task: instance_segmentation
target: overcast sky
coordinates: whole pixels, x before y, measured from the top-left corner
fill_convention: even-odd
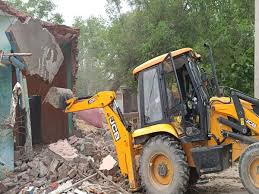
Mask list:
[[[62,14],[65,20],[65,24],[70,25],[73,23],[73,18],[77,16],[81,16],[86,19],[87,18],[92,15],[97,16],[99,15],[104,16],[106,15],[105,10],[106,0],[53,0],[53,1],[57,6],[57,12]]]
[[[73,23],[73,18],[77,16],[82,16],[83,18],[87,18],[92,15],[98,16],[99,15],[105,16],[105,10],[106,0],[53,0],[53,1],[57,6],[57,12],[61,13],[63,16],[65,20],[65,24],[70,25]]]

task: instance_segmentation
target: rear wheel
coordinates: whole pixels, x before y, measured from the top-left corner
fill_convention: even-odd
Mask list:
[[[188,187],[189,171],[184,152],[178,142],[172,138],[168,136],[163,135],[159,135],[152,138],[148,141],[144,147],[143,153],[141,158],[140,167],[140,174],[141,178],[142,186],[146,189],[147,193],[158,194],[156,193],[171,194],[181,194],[185,193]]]
[[[254,194],[255,194],[259,193],[259,143],[254,143],[248,147],[242,155],[239,162],[239,172],[242,183],[249,193]]]

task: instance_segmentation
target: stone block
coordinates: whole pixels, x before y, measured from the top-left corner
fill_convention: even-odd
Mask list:
[[[58,160],[55,158],[54,158],[51,163],[49,168],[49,172],[53,173],[53,175],[56,171],[60,163],[59,160]]]
[[[72,169],[68,172],[68,176],[71,178],[75,177],[77,174],[77,170],[73,169]]]

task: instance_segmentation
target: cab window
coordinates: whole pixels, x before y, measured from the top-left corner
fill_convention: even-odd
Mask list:
[[[163,119],[162,107],[160,94],[159,81],[158,73],[156,67],[152,69],[146,70],[143,74],[143,85],[144,93],[143,91],[144,99],[144,123],[147,124],[153,123],[159,121]]]

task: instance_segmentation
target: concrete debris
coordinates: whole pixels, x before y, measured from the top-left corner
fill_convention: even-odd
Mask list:
[[[0,182],[0,194],[1,194],[5,193],[8,189],[7,186]]]
[[[56,171],[58,167],[60,162],[59,161],[59,160],[55,159],[57,158],[54,158],[51,163],[49,169],[49,173],[55,174]]]
[[[71,180],[70,180],[65,183],[61,185],[55,190],[49,193],[50,194],[59,194],[65,191],[71,187],[73,185]]]
[[[37,180],[33,182],[33,185],[38,188],[39,188],[45,184],[46,180],[46,178],[42,178],[42,179]]]
[[[39,172],[39,176],[40,178],[46,176],[48,172],[48,171],[47,167],[43,164],[44,163],[40,161],[38,167]]]
[[[46,28],[43,28],[40,21],[32,18],[28,18],[23,24],[18,20],[13,24],[9,28],[7,31],[11,33],[13,39],[18,52],[28,52],[33,54],[29,57],[23,57],[23,59],[28,66],[27,70],[30,75],[34,75],[36,74],[40,76],[45,81],[52,83],[53,80],[64,60],[64,57],[62,51],[59,46],[54,37]],[[29,34],[33,34],[33,38],[30,37]],[[36,45],[35,40],[37,40],[37,44]]]
[[[69,144],[74,145],[79,139],[74,135],[70,137],[69,140]]]
[[[54,87],[51,87],[48,92],[43,102],[46,103],[48,103],[54,107],[54,108],[59,109],[65,109],[66,107],[65,101],[73,97],[73,93],[70,89]]]
[[[117,161],[110,155],[109,155],[104,158],[103,159],[101,164],[99,170],[107,170],[109,171],[114,168],[117,163]]]
[[[50,192],[55,190],[59,187],[59,183],[58,182],[54,182],[50,184],[47,190]]]
[[[79,194],[88,194],[88,192],[82,191],[78,189],[76,189],[75,188],[74,193]]]
[[[77,157],[77,155],[78,157],[77,150],[70,145],[66,139],[64,140],[60,140],[57,142],[49,145],[49,149],[55,153],[59,155],[63,158],[67,160],[71,160]]]
[[[67,176],[68,174],[69,178],[72,178],[76,176],[77,174],[77,170],[73,169],[72,169],[68,172]]]
[[[68,175],[69,170],[70,172],[70,168],[67,164],[63,163],[58,169],[57,171],[58,173],[59,179],[62,179],[67,177]]]
[[[17,160],[16,162],[15,160],[15,166],[21,166],[22,165],[22,161],[21,160]]]
[[[18,194],[32,194],[36,192],[37,188],[36,188],[32,186],[28,187],[26,187]]]
[[[120,174],[117,164],[114,146],[112,141],[108,141],[103,137],[107,130],[90,126],[76,120],[76,124],[80,123],[81,134],[80,137],[75,135],[72,136],[68,139],[58,141],[47,146],[44,146],[36,152],[33,160],[29,161],[27,157],[23,157],[23,152],[16,152],[15,172],[9,174],[6,179],[0,182],[0,193],[31,193],[35,194],[48,193],[56,194],[54,193],[87,194],[104,194],[124,192],[122,188],[128,188],[128,183]],[[95,169],[100,169],[104,170],[103,173]],[[123,185],[118,188],[115,184]],[[87,131],[83,129],[87,127]]]

